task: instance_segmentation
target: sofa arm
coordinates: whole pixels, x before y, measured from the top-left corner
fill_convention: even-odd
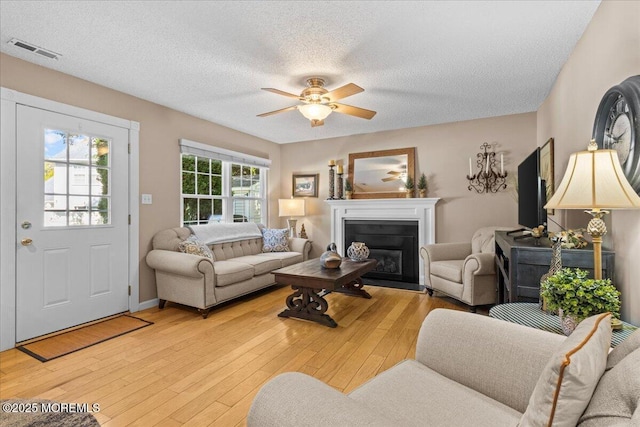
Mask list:
[[[359,426],[386,427],[398,424],[385,417],[382,413],[374,412],[371,408],[356,401],[318,380],[302,373],[292,372],[279,375],[268,382],[262,387],[254,399],[247,417],[247,427],[297,427],[301,425],[334,426]]]
[[[213,276],[214,269],[213,262],[207,258],[185,253],[156,249],[149,252],[146,257],[146,262],[151,268],[165,272],[188,277],[199,278],[209,273]]]
[[[311,241],[307,239],[295,237],[293,237],[288,240],[290,250],[293,252],[300,252],[303,256],[303,260],[307,260],[309,258],[309,254],[311,249]]]
[[[421,255],[425,260],[430,262],[446,260],[462,260],[471,254],[471,243],[440,243],[436,244],[425,245],[421,249]]]
[[[463,275],[471,274],[474,275],[489,275],[495,273],[495,253],[478,253],[476,254],[472,254],[466,257],[465,260],[463,270]]]
[[[426,318],[420,330],[416,348],[416,360],[444,376],[484,394],[507,405],[520,412],[525,412],[531,394],[543,369],[557,347],[565,338],[559,335],[476,314],[444,309],[434,309]]]

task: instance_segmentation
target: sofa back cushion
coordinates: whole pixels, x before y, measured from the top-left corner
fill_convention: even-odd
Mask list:
[[[249,239],[231,242],[227,242],[210,245],[210,247],[213,253],[215,260],[219,261],[224,260],[229,260],[233,258],[250,255],[255,255],[262,252],[262,238],[255,238],[253,239]]]
[[[624,358],[603,374],[595,390],[592,398],[587,408],[580,418],[579,427],[638,425],[640,419],[640,347]]]

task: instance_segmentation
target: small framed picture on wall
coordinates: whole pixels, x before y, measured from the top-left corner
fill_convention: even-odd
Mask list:
[[[318,186],[319,174],[297,175],[294,174],[292,177],[292,197],[318,197]]]

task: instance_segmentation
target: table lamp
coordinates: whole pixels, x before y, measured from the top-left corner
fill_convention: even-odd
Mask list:
[[[587,231],[592,237],[594,253],[594,279],[602,279],[602,271],[601,250],[602,238],[607,232],[602,216],[610,212],[606,209],[640,209],[640,198],[631,186],[625,176],[618,157],[617,151],[608,149],[598,150],[597,143],[593,139],[586,150],[571,154],[565,174],[557,190],[545,206],[546,209],[583,209],[593,217],[587,227]]]
[[[291,237],[298,237],[297,235],[296,226],[297,220],[292,217],[305,216],[305,199],[299,198],[297,199],[293,198],[291,199],[279,199],[279,217],[289,217],[287,221]]]

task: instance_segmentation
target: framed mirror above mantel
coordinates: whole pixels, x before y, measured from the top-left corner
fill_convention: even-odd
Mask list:
[[[353,189],[352,199],[361,199],[400,198],[407,195],[404,187],[406,180],[409,176],[415,181],[414,169],[415,161],[415,147],[405,148],[354,153],[349,153],[349,180]]]

